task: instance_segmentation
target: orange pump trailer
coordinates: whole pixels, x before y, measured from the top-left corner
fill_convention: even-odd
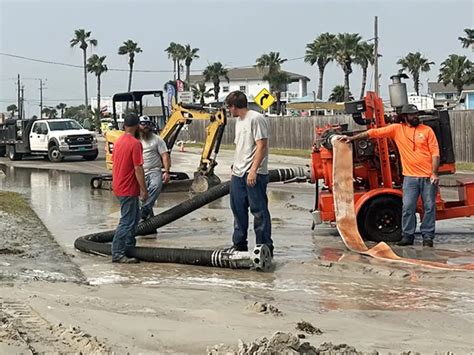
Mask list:
[[[353,171],[354,183],[354,200],[359,232],[367,240],[395,242],[401,239],[402,180],[401,163],[394,141],[384,138],[358,141],[353,143],[354,167]],[[320,190],[316,188],[315,210],[313,212],[315,223],[335,222],[335,212],[332,187],[333,183],[333,160],[332,147],[330,141],[333,134],[342,134],[351,135],[358,132],[352,131],[347,131],[347,125],[334,125],[316,129],[316,136],[312,154],[312,182],[317,183],[318,179],[323,179],[324,187]],[[474,180],[461,179],[457,181],[459,201],[444,201],[438,189],[436,201],[436,216],[437,220],[465,217],[474,215]],[[373,92],[368,92],[364,100],[346,103],[346,111],[352,114],[356,123],[366,125],[367,129],[381,127],[386,125],[382,99]],[[443,124],[439,123],[441,116],[430,116],[435,125],[438,140],[442,157],[439,171],[440,175],[455,174],[455,165],[449,121],[449,117],[445,111]],[[420,199],[417,210],[422,215],[423,209]],[[428,122],[423,123],[433,126]]]

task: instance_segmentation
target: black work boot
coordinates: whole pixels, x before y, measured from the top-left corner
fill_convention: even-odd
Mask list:
[[[404,235],[400,241],[396,243],[399,246],[406,246],[413,245],[414,243],[414,237],[405,236]]]
[[[433,247],[434,245],[433,240],[431,239],[424,239],[422,244],[424,248],[425,247]]]
[[[115,263],[132,264],[140,263],[139,262],[139,260],[135,258],[130,258],[126,256],[123,256],[120,258],[111,262]]]

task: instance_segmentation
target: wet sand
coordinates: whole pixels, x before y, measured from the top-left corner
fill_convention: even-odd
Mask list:
[[[37,266],[42,247],[35,247],[36,256],[19,260],[19,274],[12,278],[3,278],[1,285],[2,313],[12,314],[12,309],[19,309],[31,319],[41,323],[41,328],[62,324],[65,330],[55,328],[37,336],[47,343],[48,336],[60,343],[72,344],[75,334],[70,326],[96,339],[90,346],[90,352],[110,349],[119,353],[149,353],[164,352],[205,353],[207,348],[222,343],[237,349],[237,340],[251,341],[262,336],[270,336],[276,331],[297,333],[296,324],[304,319],[322,330],[322,335],[307,335],[307,341],[316,346],[326,341],[350,344],[360,351],[399,352],[405,351],[466,353],[472,351],[474,327],[473,276],[467,272],[437,271],[380,262],[347,252],[334,229],[323,225],[312,232],[310,210],[313,203],[313,185],[273,184],[269,191],[270,210],[272,215],[276,267],[274,273],[265,273],[165,264],[113,265],[108,258],[80,253],[74,250],[73,243],[78,236],[115,227],[118,217],[118,203],[109,191],[89,190],[89,176],[58,171],[1,167],[7,176],[0,180],[0,189],[14,190],[23,194],[69,260],[60,262],[64,272],[80,269],[76,279],[65,281],[55,276],[45,263],[42,274],[33,278],[20,277]],[[159,230],[155,239],[139,238],[138,244],[168,247],[190,247],[212,249],[230,245],[232,219],[227,196]],[[431,251],[419,245],[394,250],[402,256],[457,262],[473,259],[474,218],[438,222],[437,247]],[[14,340],[3,341],[4,327],[0,331],[0,353],[14,353],[36,345]],[[160,196],[158,213],[187,198],[186,193],[171,193]],[[248,306],[256,302],[265,302],[278,308],[283,316],[248,311]],[[191,172],[197,160],[194,153],[176,153],[175,161],[187,162],[176,166]],[[300,158],[279,157],[272,160],[274,167],[299,166],[308,161]],[[218,173],[223,179],[227,178],[230,154],[220,154]],[[35,237],[37,232],[25,234],[25,241]],[[7,272],[9,267],[0,263],[0,271]],[[253,231],[249,231],[249,242],[254,243]],[[2,233],[2,239],[10,238],[8,233]],[[84,162],[75,162],[76,170]],[[10,316],[2,318],[13,324]]]

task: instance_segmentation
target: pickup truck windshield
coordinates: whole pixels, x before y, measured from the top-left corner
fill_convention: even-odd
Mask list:
[[[49,126],[52,131],[69,130],[77,130],[82,129],[82,128],[78,122],[71,120],[68,121],[48,122]]]

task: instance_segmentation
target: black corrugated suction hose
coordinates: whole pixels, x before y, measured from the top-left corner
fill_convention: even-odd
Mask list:
[[[129,255],[145,261],[174,263],[237,268],[244,266],[248,268],[248,263],[238,263],[226,262],[231,259],[233,252],[228,250],[207,250],[164,248],[140,247],[135,247]],[[228,194],[230,190],[230,180],[218,185],[175,206],[139,224],[136,235],[144,235],[156,233],[156,229],[176,220]],[[111,255],[111,249],[110,244],[116,231],[112,230],[110,231],[96,233],[77,238],[74,244],[75,248],[84,252]],[[295,179],[303,179],[309,176],[306,168],[288,168],[286,169],[277,169],[269,171],[269,182],[282,182]],[[260,250],[256,252],[257,248],[253,253],[267,252]],[[249,257],[255,257],[255,255]]]

